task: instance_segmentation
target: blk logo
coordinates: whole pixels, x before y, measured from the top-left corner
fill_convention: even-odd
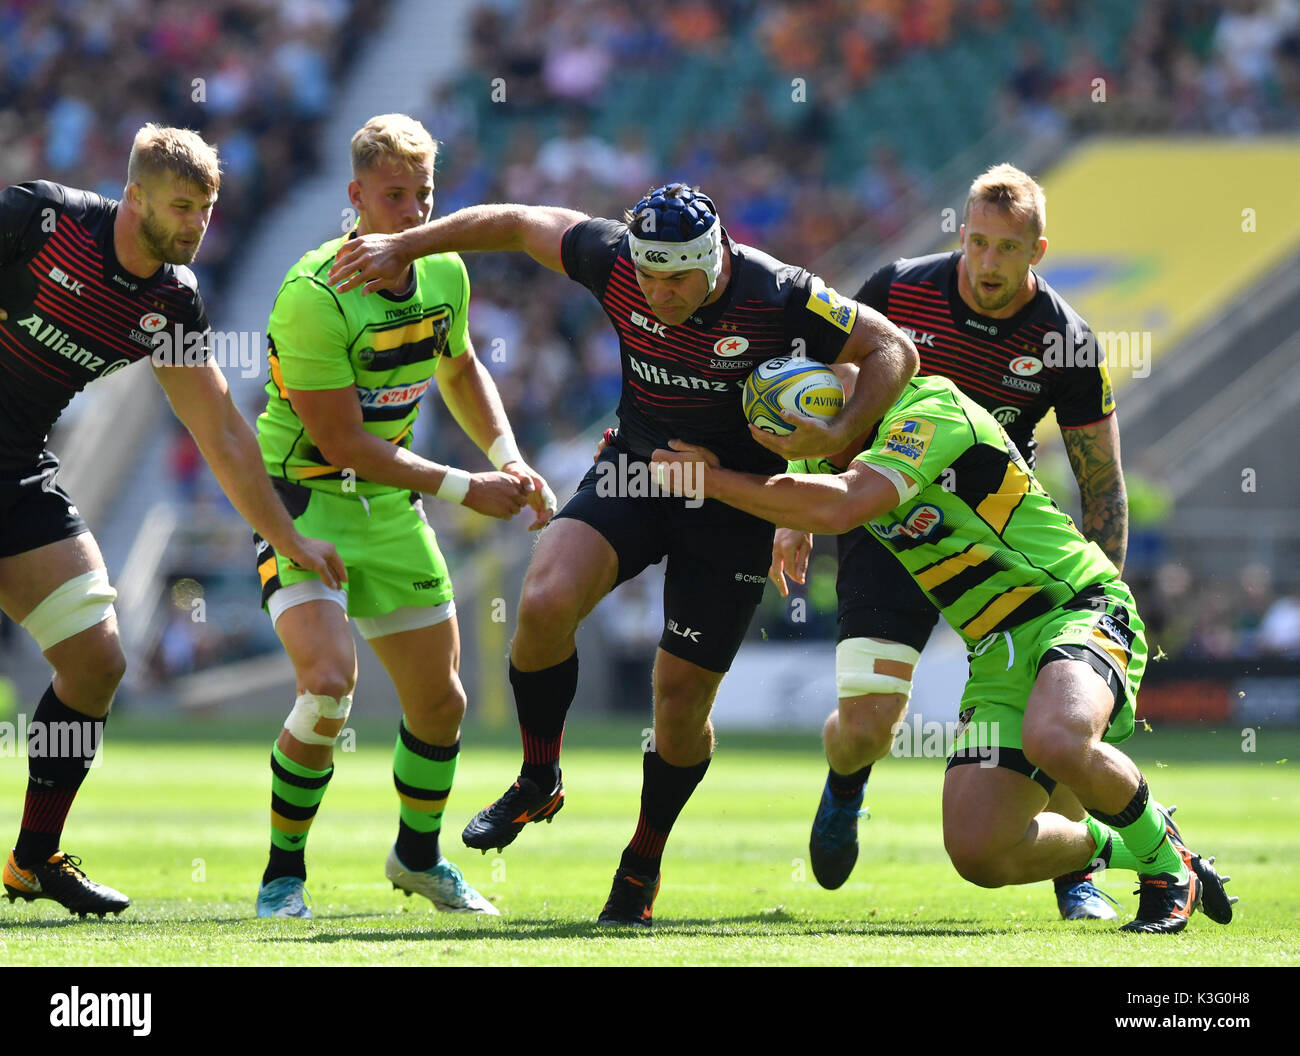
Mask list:
[[[58,267],[53,267],[48,276],[63,288],[73,293],[78,296],[81,296],[81,292],[84,287],[83,283],[74,280]]]

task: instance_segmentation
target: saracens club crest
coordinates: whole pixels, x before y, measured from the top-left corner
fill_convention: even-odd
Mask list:
[[[728,358],[741,355],[746,352],[749,346],[749,341],[745,337],[737,336],[730,336],[718,340],[713,347],[714,353],[719,356]]]

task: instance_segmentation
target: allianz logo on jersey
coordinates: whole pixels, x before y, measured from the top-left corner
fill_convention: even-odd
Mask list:
[[[370,388],[357,388],[362,409],[401,407],[416,404],[432,384],[432,377],[421,382],[405,385]]]
[[[27,330],[34,340],[74,363],[101,377],[106,377],[128,366],[131,361],[126,358],[121,358],[105,366],[105,360],[84,347],[71,340],[70,336],[52,323],[47,323],[39,314],[33,313],[17,322],[18,327]]]
[[[631,312],[629,316],[631,322],[654,336],[666,336],[666,329],[665,325],[650,319],[638,312]]]
[[[943,512],[937,507],[926,503],[915,507],[900,521],[896,521],[886,526],[876,522],[871,522],[872,529],[882,538],[888,540],[903,536],[915,540],[926,539],[943,522]]]
[[[696,376],[688,376],[670,373],[659,366],[641,361],[629,355],[628,362],[633,372],[641,379],[652,384],[718,392],[730,392],[742,385],[744,380],[730,381],[716,381]]]

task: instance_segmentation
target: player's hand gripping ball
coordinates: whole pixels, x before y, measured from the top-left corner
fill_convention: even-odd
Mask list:
[[[788,435],[796,428],[781,417],[781,411],[789,411],[812,418],[827,420],[834,418],[844,406],[844,389],[831,369],[804,357],[782,356],[762,362],[748,375],[743,390],[743,407],[747,420],[762,430],[777,435]]]

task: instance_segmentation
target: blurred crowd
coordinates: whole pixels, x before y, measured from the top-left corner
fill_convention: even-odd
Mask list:
[[[568,205],[594,215],[618,216],[654,184],[683,178],[715,196],[730,237],[807,266],[846,238],[874,247],[898,236],[932,194],[934,143],[953,157],[999,126],[1055,135],[1094,130],[1252,135],[1300,127],[1300,0],[637,0],[480,0],[473,10],[463,72],[431,87],[418,115],[443,144],[438,163],[437,213],[486,200]],[[196,268],[210,297],[217,295],[240,235],[317,162],[320,123],[341,84],[347,56],[386,15],[387,0],[0,0],[0,182],[43,177],[119,196],[133,132],[148,120],[194,127],[219,146],[225,171],[220,201]],[[564,499],[588,465],[600,427],[613,424],[621,377],[616,339],[592,296],[517,254],[471,256],[471,329],[480,356],[494,375],[522,444]],[[1297,652],[1300,598],[1242,582],[1230,592],[1197,589],[1174,564],[1136,585],[1150,626],[1169,655],[1244,656]],[[485,464],[437,400],[429,400],[416,448],[444,462],[474,467]],[[183,430],[177,430],[170,465],[180,498],[211,498],[211,484]],[[450,515],[449,549],[470,546],[492,527],[457,510]],[[818,566],[808,621],[827,634],[826,578],[834,568]],[[898,92],[900,69],[928,96],[929,111]],[[182,634],[168,635],[177,669],[191,664]],[[932,110],[965,103],[962,118],[936,126]],[[789,608],[765,610],[759,621],[778,628]],[[645,639],[647,629],[628,619],[629,638]],[[847,276],[826,274],[844,292]]]
[[[1136,17],[1120,55],[1102,57],[1085,45],[1073,46],[1064,64],[1049,61],[1036,41],[1025,40],[1005,98],[1010,113],[1048,131],[1099,131],[1143,133],[1196,133],[1237,136],[1296,130],[1300,125],[1300,4],[1295,0],[1151,0],[1134,6]],[[1104,84],[1107,106],[1094,105],[1098,79]]]
[[[889,72],[921,55],[937,70],[974,38],[1007,52],[1006,60],[977,71],[989,100],[984,124],[962,129],[954,154],[1000,124],[1055,135],[1084,130],[1247,134],[1300,127],[1300,0],[1152,0],[1142,3],[1071,0],[652,0],[482,0],[475,9],[465,74],[458,82],[435,85],[422,117],[442,143],[436,207],[441,214],[483,200],[567,205],[595,215],[618,216],[653,184],[685,178],[714,196],[731,237],[806,266],[847,237],[871,247],[897,236],[927,198],[930,173],[916,164],[914,144],[938,134],[921,119],[885,134],[851,125],[846,151],[844,113],[868,112]],[[575,423],[610,425],[620,378],[616,344],[593,300],[574,285],[523,260],[472,256],[472,330],[480,346],[497,350],[492,367],[520,432],[534,445],[567,436]],[[453,428],[439,431],[431,442],[472,458]],[[736,71],[713,81],[698,80],[700,65]],[[806,82],[806,95],[792,99],[792,77]],[[1088,42],[1099,38],[1118,42],[1105,54]],[[500,86],[503,105],[489,102],[489,84]],[[826,274],[831,285],[848,283],[846,276]],[[644,107],[647,90],[662,106]]]
[[[218,145],[223,171],[220,199],[195,267],[202,288],[216,288],[232,262],[231,251],[254,222],[317,163],[319,122],[329,108],[346,59],[366,30],[382,19],[388,0],[215,0],[202,4],[178,0],[0,0],[0,186],[40,177],[120,198],[125,181],[126,162],[135,132],[148,121],[193,128]]]

